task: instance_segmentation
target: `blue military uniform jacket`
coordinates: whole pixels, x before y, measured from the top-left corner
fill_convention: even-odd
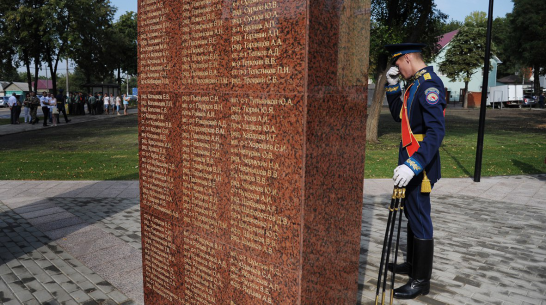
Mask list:
[[[409,91],[409,95],[407,103],[409,122],[413,134],[424,134],[424,140],[419,142],[420,146],[418,150],[410,158],[406,149],[400,144],[398,165],[406,164],[415,172],[416,177],[411,180],[410,184],[419,184],[423,179],[423,169],[432,184],[436,182],[441,178],[441,165],[439,152],[439,148],[443,140],[445,133],[445,129],[444,110],[446,106],[446,100],[444,86],[441,80],[434,72],[432,67],[426,67],[415,74],[408,84]],[[401,122],[401,112],[403,104],[402,92],[399,84],[386,87],[386,95],[391,113],[395,121]],[[409,87],[412,82],[413,86]]]

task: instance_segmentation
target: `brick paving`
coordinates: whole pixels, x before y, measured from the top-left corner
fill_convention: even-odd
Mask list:
[[[137,181],[77,182],[5,181],[0,188],[0,304],[102,304],[106,305],[121,304],[143,304],[139,206]],[[88,193],[94,193],[95,197],[89,197]]]
[[[3,181],[0,185],[0,304],[143,304],[138,181]],[[433,218],[435,226],[435,256],[431,294],[408,301],[395,300],[395,304],[546,304],[546,175],[483,178],[479,184],[467,179],[443,179],[435,187],[433,193]],[[373,304],[381,249],[392,183],[391,179],[374,179],[365,181],[359,286],[359,304]],[[406,279],[397,275],[396,286],[403,284]],[[405,235],[401,239],[401,251],[405,250]]]
[[[546,175],[484,178],[479,184],[467,179],[442,179],[432,194],[435,251],[431,293],[413,300],[395,300],[396,304],[546,304]],[[384,232],[388,216],[389,195],[392,191],[392,182],[387,180],[373,180],[366,184],[362,232],[360,272],[361,304],[375,304],[376,286]],[[407,277],[397,275],[395,287],[407,282]],[[401,251],[406,249],[406,234],[401,234]],[[399,254],[399,261],[403,261],[403,256]],[[390,290],[390,279],[387,286]]]

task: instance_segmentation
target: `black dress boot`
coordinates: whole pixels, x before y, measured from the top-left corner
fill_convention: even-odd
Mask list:
[[[394,298],[401,299],[413,299],[420,295],[425,295],[429,293],[433,261],[433,250],[434,246],[433,239],[424,239],[414,238],[414,245],[412,269],[410,276],[410,280],[404,285],[394,290]]]
[[[408,275],[410,275],[412,270],[413,245],[414,235],[410,227],[409,222],[407,225],[407,247],[406,262],[399,264],[397,264],[395,270],[395,274]],[[387,267],[389,271],[393,272],[393,263],[388,263]]]

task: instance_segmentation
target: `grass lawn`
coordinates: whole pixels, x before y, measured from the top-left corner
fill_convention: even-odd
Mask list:
[[[532,111],[528,109],[509,109],[497,110],[487,109],[482,168],[482,176],[513,175],[546,173],[546,111]],[[443,177],[473,177],[475,164],[477,140],[477,133],[479,121],[479,110],[475,109],[468,110],[458,109],[452,110],[448,108],[446,114],[446,136],[440,149]],[[394,122],[388,110],[383,108],[380,120],[379,144],[369,143],[367,147],[365,178],[391,178],[393,169],[397,166],[398,148],[400,137],[400,125]]]
[[[49,128],[34,132],[27,132],[0,137],[0,179],[21,180],[123,180],[138,179],[138,139],[137,116],[131,115],[67,126]]]
[[[0,137],[0,179],[11,180],[121,180],[138,179],[138,139],[137,116],[131,115],[73,125],[65,127],[50,128],[34,132],[28,132]],[[488,108],[482,170],[482,176],[512,175],[546,173],[546,111],[535,111],[515,109],[493,110]],[[440,150],[443,169],[443,177],[472,177],[474,173],[479,110],[448,110],[446,115],[447,135]],[[390,178],[397,161],[400,126],[393,121],[387,109],[383,109],[380,121],[380,142],[376,144],[369,143],[367,147],[365,178]]]

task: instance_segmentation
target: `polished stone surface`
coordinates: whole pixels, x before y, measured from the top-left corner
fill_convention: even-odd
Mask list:
[[[367,50],[361,35],[369,31],[369,6],[349,1],[250,0],[152,1],[141,0],[139,8],[139,108],[141,200],[145,297],[147,304],[318,304],[354,304],[356,300],[365,143],[365,126],[367,91]]]

